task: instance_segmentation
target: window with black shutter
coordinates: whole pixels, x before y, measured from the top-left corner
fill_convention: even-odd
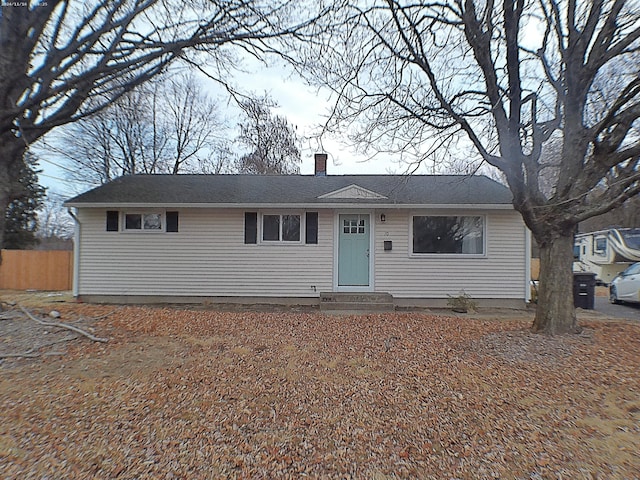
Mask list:
[[[305,221],[306,228],[305,243],[310,244],[318,244],[318,212],[307,212],[306,215],[306,223]]]

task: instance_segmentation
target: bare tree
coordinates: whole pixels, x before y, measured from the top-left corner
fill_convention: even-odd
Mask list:
[[[229,159],[233,158],[234,153],[230,142],[222,142],[217,146],[212,155],[205,159],[200,159],[198,169],[199,172],[205,174],[213,174],[232,173],[234,167],[230,164]]]
[[[171,80],[166,90],[165,105],[170,146],[170,172],[174,174],[184,171],[201,171],[208,165],[215,165],[213,170],[225,168],[218,163],[221,157],[217,155],[218,161],[213,159],[216,155],[227,143],[223,134],[227,129],[217,112],[217,104],[203,91],[192,75],[184,75]]]
[[[312,51],[302,66],[310,79],[335,90],[337,101],[327,127],[351,131],[354,140],[383,150],[416,154],[422,162],[432,160],[463,141],[473,146],[479,158],[501,170],[513,194],[513,202],[541,248],[541,268],[539,299],[533,330],[551,334],[578,331],[572,297],[572,250],[574,230],[579,222],[617,206],[640,191],[640,72],[640,9],[634,0],[504,0],[500,2],[465,0],[414,2],[391,0],[351,2],[336,0],[331,21],[316,25]],[[558,163],[545,161],[542,152],[553,139],[559,143]]]
[[[580,223],[579,228],[581,232],[590,232],[607,229],[612,227],[629,228],[636,228],[640,227],[640,194],[628,200],[620,206],[604,214],[592,217]]]
[[[67,176],[75,182],[83,184],[101,184],[121,175],[140,173],[161,173],[202,172],[210,164],[217,164],[220,157],[217,153],[227,141],[222,134],[227,129],[218,115],[216,105],[191,75],[180,75],[168,78],[162,75],[125,94],[109,106],[88,117],[63,127],[47,141],[47,151],[56,153],[69,166]],[[222,164],[213,169],[223,169]]]
[[[294,127],[290,125],[285,117],[272,114],[271,108],[278,106],[267,96],[259,98],[246,98],[240,101],[239,105],[247,121],[240,124],[239,143],[249,149],[249,152],[243,155],[238,159],[237,166],[238,171],[245,173],[260,174],[285,174],[298,173],[301,157],[298,145],[298,139]]]
[[[52,192],[48,192],[46,198],[37,213],[38,221],[38,225],[37,236],[41,246],[51,249],[60,249],[60,247],[68,248],[71,244],[71,240],[74,230],[74,222],[63,205],[64,199],[61,195]]]
[[[94,113],[164,70],[167,65],[177,58],[189,60],[203,69],[209,63],[211,76],[223,82],[234,67],[233,47],[260,57],[273,50],[272,40],[300,34],[300,28],[312,20],[293,20],[293,11],[306,18],[309,11],[296,0],[216,0],[188,2],[145,0],[51,0],[47,1],[31,0],[2,6],[0,10],[0,149],[0,211],[5,211],[15,194],[20,163],[27,147],[54,128]],[[3,240],[5,227],[4,216],[0,214],[0,244]],[[197,49],[198,58],[188,57],[190,49]]]
[[[66,171],[69,179],[78,184],[98,185],[109,181],[121,175],[141,173],[157,173],[167,161],[168,145],[167,130],[162,112],[156,112],[158,97],[162,96],[156,85],[146,83],[121,96],[110,105],[89,116],[80,119],[73,123],[61,127],[53,134],[47,136],[42,145],[46,151],[59,157],[68,167]]]

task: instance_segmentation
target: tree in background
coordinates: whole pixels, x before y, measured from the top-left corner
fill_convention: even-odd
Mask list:
[[[579,222],[613,209],[640,192],[640,11],[636,0],[536,0],[406,2],[402,0],[353,1],[334,0],[334,14],[315,25],[307,57],[298,66],[310,81],[333,89],[337,99],[326,129],[349,131],[354,142],[385,152],[403,152],[425,162],[460,151],[462,145],[472,145],[478,157],[501,171],[513,195],[513,203],[540,247],[541,265],[539,298],[532,330],[552,334],[577,331],[572,285],[573,236]],[[547,162],[541,153],[553,141],[559,145],[558,161]]]
[[[48,1],[32,0],[0,8],[0,154],[0,213],[6,211],[19,186],[21,163],[29,146],[56,127],[73,122],[97,112],[164,70],[170,63],[179,58],[191,62],[220,82],[224,82],[235,67],[234,48],[261,58],[274,50],[275,41],[290,36],[302,35],[301,29],[316,18],[305,8],[321,10],[314,3],[289,0],[211,0],[204,2],[187,2],[144,0],[54,0]],[[0,215],[0,244],[4,243],[5,215]]]
[[[44,199],[37,213],[38,225],[36,236],[37,236],[39,249],[56,250],[71,250],[73,245],[72,240],[74,230],[74,222],[63,205],[65,199],[61,195],[47,191],[46,199]]]
[[[77,183],[99,185],[122,175],[141,173],[176,173],[211,171],[222,171],[225,166],[218,163],[224,160],[228,163],[228,157],[220,157],[219,152],[225,148],[226,139],[221,133],[226,129],[217,112],[216,106],[192,75],[183,74],[174,76],[163,75],[138,87],[119,98],[111,105],[92,115],[60,129],[47,145],[48,149],[56,152],[67,166],[68,178]]]
[[[270,110],[278,105],[267,96],[259,98],[246,98],[239,101],[239,105],[243,112],[246,120],[239,125],[240,131],[238,142],[250,151],[238,159],[236,167],[240,173],[261,174],[290,174],[299,173],[299,165],[301,161],[301,155],[298,146],[299,142],[294,127],[290,125],[285,117],[273,114]]]
[[[182,172],[222,171],[229,166],[219,163],[222,161],[228,162],[228,158],[224,158],[220,154],[228,144],[225,135],[226,127],[218,112],[217,105],[202,89],[191,74],[170,78],[165,90],[165,110],[169,148],[169,156],[167,164],[170,173],[176,174]]]
[[[592,217],[580,223],[579,228],[580,232],[592,232],[607,229],[612,227],[627,228],[640,228],[640,195],[636,195],[618,207],[602,215]]]
[[[28,249],[39,243],[36,234],[38,226],[37,210],[42,206],[45,195],[45,189],[38,184],[38,176],[35,168],[36,160],[31,154],[26,154],[18,174],[19,179],[18,183],[19,187],[13,189],[14,194],[5,213],[6,233],[3,240],[2,249]]]
[[[164,150],[164,137],[153,125],[153,119],[149,110],[149,100],[144,92],[148,85],[144,85],[123,95],[107,107],[89,116],[62,127],[53,135],[48,136],[43,145],[46,149],[54,152],[68,168],[66,172],[69,180],[82,184],[100,185],[107,182],[123,174],[144,173],[157,163],[159,154]]]

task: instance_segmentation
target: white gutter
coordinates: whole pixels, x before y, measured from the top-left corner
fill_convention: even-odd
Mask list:
[[[531,300],[531,266],[532,244],[532,237],[531,232],[527,226],[525,225],[525,279],[525,300],[528,304]]]

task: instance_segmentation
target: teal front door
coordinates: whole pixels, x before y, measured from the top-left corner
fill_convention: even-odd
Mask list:
[[[368,214],[339,214],[339,221],[338,267],[338,286],[351,286],[364,287],[370,285],[369,280],[370,219]]]

